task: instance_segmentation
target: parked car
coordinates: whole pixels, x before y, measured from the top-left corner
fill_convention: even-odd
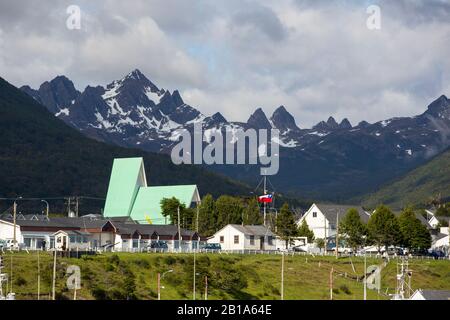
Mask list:
[[[399,247],[389,247],[387,253],[389,255],[393,255],[402,256],[406,253],[404,253],[404,249]]]
[[[202,250],[209,251],[220,251],[221,249],[221,245],[218,243],[206,243],[202,248]]]
[[[295,246],[290,249],[294,252],[307,252],[307,248],[306,250],[305,246]]]
[[[166,242],[164,241],[154,241],[156,242],[152,242],[149,247],[152,249],[168,249],[168,246]]]
[[[433,257],[435,259],[444,258],[446,256],[445,252],[444,252],[440,250],[434,250],[429,253],[429,256]]]
[[[0,240],[0,250],[6,249],[10,249],[14,247],[14,243],[13,239],[8,239],[4,240]],[[17,243],[16,247],[19,249],[23,249],[25,248],[25,244],[23,243]]]
[[[428,250],[424,249],[413,249],[412,251],[411,249],[410,255],[415,256],[428,256],[429,254]]]

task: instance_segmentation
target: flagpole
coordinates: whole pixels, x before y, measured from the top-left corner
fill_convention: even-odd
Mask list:
[[[266,226],[266,202],[264,202],[264,217],[263,215],[264,222],[264,226]],[[264,190],[263,194],[265,195],[267,194],[266,185],[266,175],[264,175]]]

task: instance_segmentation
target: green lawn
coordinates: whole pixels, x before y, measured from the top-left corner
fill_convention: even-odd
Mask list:
[[[157,299],[157,274],[172,269],[162,280],[161,299],[192,299],[193,275],[193,254],[155,254],[109,253],[103,255],[84,257],[80,259],[57,258],[57,299],[73,299],[73,290],[68,290],[66,284],[67,276],[65,272],[68,265],[76,265],[80,267],[82,277],[81,284],[82,288],[77,293],[78,299]],[[281,255],[197,254],[196,272],[197,299],[204,299],[205,275],[208,275],[208,299],[280,299],[281,279]],[[302,256],[295,256],[285,256],[284,293],[285,299],[330,299],[329,281],[331,267],[335,270],[333,278],[333,298],[351,300],[363,298],[363,283],[352,279],[363,274],[363,258],[346,258]],[[5,267],[3,272],[11,273],[11,256],[13,264],[13,290],[16,294],[17,299],[37,299],[37,253],[8,253],[3,254]],[[422,260],[410,260],[410,269],[413,270],[412,289],[450,289],[450,261]],[[381,294],[375,291],[368,290],[368,299],[388,299],[385,293],[394,293],[396,282],[396,262],[392,259],[382,271],[382,285]],[[41,266],[41,299],[48,299],[51,291],[52,267],[52,257],[50,253],[40,252]],[[369,258],[366,265],[380,265],[383,261]]]

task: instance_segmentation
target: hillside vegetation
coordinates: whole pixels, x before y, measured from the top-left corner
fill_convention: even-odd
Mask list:
[[[73,291],[66,288],[67,275],[66,270],[69,265],[78,265],[81,271],[81,289],[77,293],[78,299],[157,299],[157,272],[163,273],[170,270],[161,281],[161,299],[192,299],[193,275],[193,254],[144,254],[110,253],[97,256],[86,256],[80,259],[57,258],[57,281],[56,290],[58,299],[73,299]],[[197,284],[197,299],[204,299],[204,276],[208,275],[208,299],[280,299],[281,272],[281,255],[253,255],[197,254],[196,260]],[[351,278],[362,277],[364,262],[362,258],[341,258],[317,256],[296,256],[285,256],[285,299],[329,299],[329,275],[332,266],[337,273],[333,278],[334,299],[346,299],[350,300],[363,298],[363,284]],[[450,289],[450,260],[410,260],[410,267],[414,272],[412,279],[412,289]],[[13,289],[19,299],[35,299],[37,291],[37,253],[13,253]],[[391,294],[395,292],[397,263],[392,259],[382,271],[382,288],[379,295],[376,291],[369,290],[368,299],[388,299],[385,293]],[[51,253],[41,252],[41,299],[48,299],[51,291],[52,267]],[[4,254],[5,270],[10,270],[11,254]],[[368,265],[381,264],[382,260],[368,259]]]
[[[49,113],[46,108],[24,93],[0,78],[0,197],[58,197],[72,195],[81,195],[99,197],[105,197],[113,161],[116,157],[144,157],[149,185],[190,184],[198,184],[200,192],[207,192],[217,196],[223,194],[247,194],[250,190],[247,186],[198,167],[182,165],[178,166],[174,165],[168,156],[114,146],[99,142],[86,137]]]
[[[386,204],[398,209],[408,205],[426,206],[430,198],[440,194],[443,199],[450,199],[450,150],[447,151],[428,162],[405,175],[404,177],[382,188],[376,192],[367,196],[363,200],[363,204],[367,207],[374,207],[381,203]]]

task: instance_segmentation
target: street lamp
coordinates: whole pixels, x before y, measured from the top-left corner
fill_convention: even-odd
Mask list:
[[[46,200],[42,200],[40,201],[46,203],[46,215],[48,219],[49,216],[49,204]]]
[[[161,281],[167,273],[169,273],[173,272],[173,269],[171,269],[165,272],[161,275],[161,273],[158,273],[158,285],[157,283],[158,289],[158,300],[161,300],[161,295],[160,291],[161,287]]]

